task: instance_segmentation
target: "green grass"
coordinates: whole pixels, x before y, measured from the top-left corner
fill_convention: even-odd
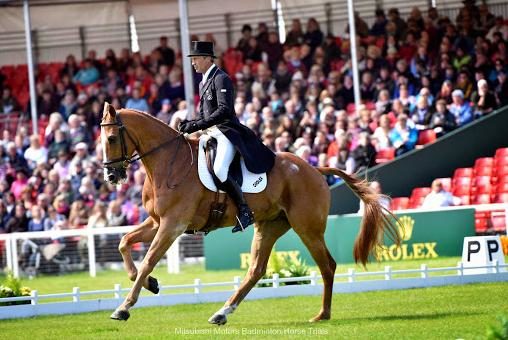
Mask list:
[[[130,321],[120,322],[109,319],[110,311],[62,316],[49,316],[26,319],[6,320],[0,321],[0,338],[5,339],[67,339],[73,338],[88,339],[171,339],[267,338],[288,339],[316,337],[326,339],[484,339],[487,326],[497,324],[496,315],[508,314],[508,305],[506,301],[508,283],[504,282],[393,291],[385,291],[349,294],[335,294],[333,298],[332,320],[310,325],[306,320],[318,313],[321,297],[297,297],[249,301],[245,301],[229,319],[228,324],[221,328],[207,324],[207,320],[222,304],[218,303],[132,309]],[[198,332],[204,335],[181,335],[182,331]],[[277,333],[280,335],[252,335],[253,332]]]

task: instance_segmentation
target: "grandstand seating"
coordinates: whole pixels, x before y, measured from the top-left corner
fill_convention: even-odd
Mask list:
[[[430,187],[417,187],[412,190],[411,195],[409,199],[409,208],[417,208],[421,206],[426,196],[430,193],[431,189]]]
[[[508,203],[508,148],[498,148],[494,157],[482,157],[475,160],[474,167],[456,168],[452,178],[438,178],[441,182],[445,190],[452,192],[454,196],[459,198],[462,205],[476,204]],[[504,209],[501,210],[493,208],[493,210],[487,211],[477,211],[475,214],[475,229],[477,234],[492,233],[504,233],[506,230],[506,213]],[[422,203],[426,195],[430,192],[430,188],[418,187],[412,190],[410,197],[397,197],[392,199],[392,210],[401,210],[409,208],[418,208]]]
[[[419,132],[417,143],[416,147],[422,148],[425,145],[432,143],[437,140],[437,136],[435,131],[432,129],[426,129],[428,130],[423,130]]]
[[[393,197],[391,203],[391,209],[394,210],[401,210],[408,209],[409,207],[409,198],[407,197]]]
[[[376,157],[376,163],[379,164],[391,161],[392,160],[395,158],[395,148],[385,148],[387,149],[382,149],[377,152]]]

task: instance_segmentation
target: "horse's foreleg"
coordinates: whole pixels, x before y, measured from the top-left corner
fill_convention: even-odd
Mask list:
[[[132,247],[135,243],[142,242],[151,242],[154,238],[158,227],[150,216],[139,225],[131,231],[123,236],[120,242],[118,249],[122,256],[123,260],[124,266],[128,274],[128,276],[131,281],[135,281],[137,274],[137,269],[132,258],[131,251]],[[148,290],[149,286],[147,281],[144,285]]]
[[[186,226],[180,224],[177,228],[166,220],[165,222],[161,221],[161,224],[157,231],[148,251],[141,265],[136,278],[134,284],[123,303],[119,306],[111,316],[112,319],[121,320],[127,320],[130,315],[128,311],[137,301],[142,287],[149,274],[152,272],[155,266],[180,234],[185,230]]]
[[[248,271],[239,288],[228,300],[223,307],[212,316],[208,321],[212,324],[222,325],[227,322],[227,315],[232,313],[255,285],[263,276],[266,271],[267,264],[271,251],[276,240],[289,230],[290,227],[285,220],[278,220],[276,221],[256,223],[254,235],[251,247],[251,263]]]

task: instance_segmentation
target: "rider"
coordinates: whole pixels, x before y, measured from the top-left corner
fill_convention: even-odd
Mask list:
[[[201,130],[217,140],[217,153],[213,168],[215,174],[222,184],[222,188],[234,201],[238,209],[237,222],[232,232],[242,231],[254,221],[254,216],[246,201],[239,185],[229,173],[229,167],[234,158],[237,150],[241,155],[248,170],[254,173],[263,173],[268,171],[274,166],[275,154],[263,144],[251,130],[239,122],[234,110],[234,91],[232,82],[228,75],[214,64],[214,47],[212,42],[202,41],[193,41],[190,54],[191,62],[197,73],[203,73],[203,78],[199,86],[200,103],[199,108],[199,118],[195,120],[183,121],[179,127],[180,132],[189,133]]]

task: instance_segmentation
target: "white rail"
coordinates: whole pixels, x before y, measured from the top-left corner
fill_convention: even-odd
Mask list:
[[[334,293],[342,293],[417,288],[474,283],[508,281],[507,265],[501,265],[495,260],[492,265],[473,267],[465,267],[461,261],[454,267],[430,268],[425,264],[421,265],[420,269],[400,270],[392,270],[391,266],[386,266],[383,271],[371,272],[357,272],[351,268],[345,273],[335,275],[335,279],[347,279],[347,282],[334,282]],[[83,292],[76,286],[71,293],[39,295],[36,290],[32,291],[31,296],[0,299],[0,303],[24,301],[29,304],[20,305],[0,306],[0,319],[20,318],[56,314],[69,314],[108,310],[114,310],[121,302],[124,293],[128,292],[131,288],[121,288],[120,284],[115,284],[113,290],[100,290]],[[137,303],[136,307],[158,306],[225,301],[233,291],[238,289],[241,279],[237,275],[232,281],[212,283],[202,283],[200,279],[196,279],[193,284],[161,286],[160,293],[154,296],[141,296]],[[261,280],[257,283],[271,284],[271,287],[255,288],[248,294],[247,299],[257,299],[283,297],[299,295],[318,295],[322,293],[322,284],[317,284],[323,278],[314,271],[309,276],[290,278],[281,278],[276,273],[272,278]],[[465,275],[466,269],[485,269],[493,272],[485,274]],[[203,292],[203,288],[218,287],[233,288],[221,291]],[[194,290],[190,293],[161,294],[165,292],[183,289]],[[109,295],[109,298],[91,299],[82,299],[91,295]],[[445,271],[455,271],[456,275],[429,275]],[[292,283],[298,281],[307,281],[308,283],[300,285],[280,285],[284,283]],[[53,299],[68,299],[71,301],[57,302],[42,302]],[[419,277],[393,277],[407,274],[420,274]]]
[[[92,228],[65,230],[55,230],[35,232],[28,232],[4,234],[0,234],[0,242],[5,242],[5,248],[7,264],[7,268],[12,271],[15,277],[20,277],[18,240],[45,239],[56,239],[65,237],[82,236],[88,237],[87,248],[88,246],[88,257],[89,273],[91,277],[95,277],[97,272],[96,261],[96,255],[94,237],[101,235],[118,235],[129,233],[135,226],[124,226],[120,227]],[[179,248],[179,243],[180,239],[177,239],[166,254],[167,258],[168,273],[179,273],[180,269]]]

